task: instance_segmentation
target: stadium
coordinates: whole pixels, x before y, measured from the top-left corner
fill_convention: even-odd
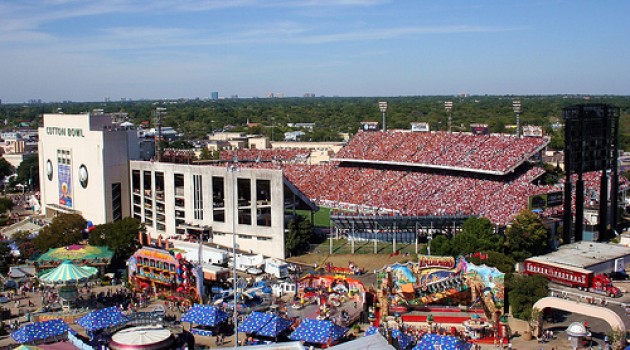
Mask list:
[[[451,232],[458,230],[462,222],[470,217],[487,217],[501,230],[509,225],[520,211],[528,208],[529,196],[561,191],[561,187],[538,184],[545,171],[541,166],[541,154],[547,147],[550,139],[540,136],[524,137],[502,134],[430,132],[414,132],[407,130],[390,130],[386,132],[374,131],[359,131],[327,164],[306,165],[304,152],[281,150],[234,150],[221,152],[221,159],[225,161],[238,160],[241,166],[282,169],[285,177],[312,201],[320,206],[330,208],[332,225],[357,239],[397,240],[411,242],[424,232],[435,230]],[[587,188],[597,193],[600,175],[594,172],[584,175]],[[541,210],[540,215],[561,217],[562,206]],[[626,181],[619,187],[625,191],[628,187]]]

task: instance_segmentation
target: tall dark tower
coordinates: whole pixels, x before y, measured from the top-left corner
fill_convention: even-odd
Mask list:
[[[581,241],[583,237],[584,211],[584,182],[582,176],[584,172],[601,171],[600,195],[598,216],[599,220],[598,229],[600,241],[608,239],[610,230],[616,230],[618,201],[618,138],[619,108],[601,104],[588,104],[568,107],[563,109],[563,116],[565,123],[565,165],[566,177],[564,187],[564,226],[563,241],[570,244],[573,232],[575,241]],[[575,226],[573,226],[572,197],[572,187],[571,177],[574,173],[578,176],[575,185],[576,200],[575,207]],[[611,183],[610,199],[608,188],[609,178]],[[609,208],[611,208],[610,227],[608,217]]]

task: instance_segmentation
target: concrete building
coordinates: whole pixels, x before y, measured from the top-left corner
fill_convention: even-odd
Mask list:
[[[141,160],[137,132],[132,128],[124,128],[112,124],[112,118],[106,114],[44,114],[44,127],[39,128],[39,162],[42,211],[49,218],[61,213],[76,213],[98,225],[131,216],[145,223],[149,234],[155,238],[162,237],[185,238],[189,234],[195,237],[201,234],[215,244],[230,248],[235,233],[238,250],[281,259],[285,257],[284,240],[285,230],[296,209],[318,210],[316,206],[288,181],[281,170],[235,167],[167,163]]]
[[[145,223],[148,231],[154,237],[185,238],[186,233],[196,235],[200,233],[209,236],[212,242],[225,247],[232,247],[233,232],[236,232],[237,247],[242,251],[257,253],[276,258],[284,259],[285,209],[300,208],[316,210],[316,206],[311,202],[288,181],[280,170],[237,168],[227,168],[223,166],[192,165],[139,161],[130,161],[130,173],[132,194],[133,217]]]
[[[59,213],[77,213],[96,224],[101,224],[114,221],[130,215],[129,160],[138,158],[138,142],[135,130],[127,130],[113,127],[111,116],[104,114],[97,115],[85,114],[43,114],[44,127],[39,128],[39,149],[40,189],[43,215],[51,217]]]

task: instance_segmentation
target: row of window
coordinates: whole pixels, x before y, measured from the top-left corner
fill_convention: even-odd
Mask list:
[[[143,193],[145,197],[145,204],[144,213],[146,225],[153,226],[152,216],[153,186],[155,184],[155,200],[164,202],[164,193],[165,177],[163,172],[132,170],[132,189],[135,194]],[[256,225],[271,227],[271,180],[256,180],[254,189],[256,201]],[[236,179],[237,191],[235,200],[238,204],[238,223],[242,225],[252,225],[252,179]],[[225,222],[225,201],[226,185],[225,178],[221,176],[211,176],[213,222]],[[192,175],[193,191],[193,214],[194,220],[204,220],[204,202],[203,175]],[[175,213],[176,225],[184,223],[181,208],[185,207],[184,191],[185,179],[184,175],[175,173],[173,177],[173,183],[175,190],[174,202],[176,209]],[[134,197],[134,204],[140,205],[140,198]],[[134,216],[140,217],[139,209],[134,209]]]

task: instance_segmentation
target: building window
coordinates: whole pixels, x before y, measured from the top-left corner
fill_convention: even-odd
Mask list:
[[[237,187],[238,209],[238,223],[244,225],[252,225],[251,204],[251,179],[237,179]]]
[[[133,170],[132,173],[132,189],[134,194],[141,194],[141,188],[140,175],[140,171],[138,170]]]
[[[258,226],[271,226],[271,180],[256,180],[256,210],[257,216],[256,220]]]
[[[202,179],[202,175],[193,175],[193,194],[194,220],[203,220],[203,206]]]
[[[220,222],[225,222],[225,181],[223,177],[213,176],[212,179],[212,189],[213,211],[213,221]]]
[[[121,187],[121,183],[113,183],[112,186],[112,221],[118,221],[122,219],[122,204]]]

